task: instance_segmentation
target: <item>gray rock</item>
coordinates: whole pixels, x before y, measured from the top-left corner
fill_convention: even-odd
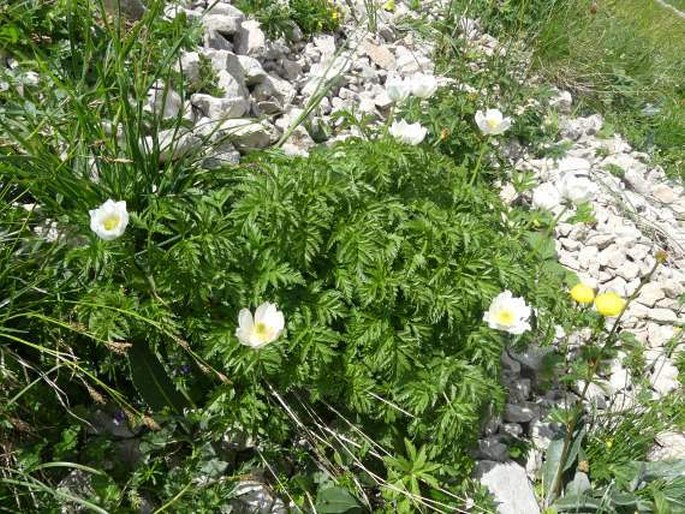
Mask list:
[[[671,204],[675,202],[679,199],[679,195],[669,186],[665,184],[658,184],[653,188],[651,192],[652,196],[660,202],[666,204]]]
[[[537,416],[537,411],[527,406],[515,404],[506,404],[504,414],[503,416],[505,421],[517,423],[525,423],[533,421]]]
[[[222,70],[217,73],[217,87],[223,91],[223,98],[232,100],[245,99],[249,95],[247,88],[232,75],[228,71]]]
[[[510,436],[517,438],[523,435],[523,428],[520,424],[514,423],[504,423],[501,428],[501,432]]]
[[[530,424],[530,437],[535,447],[542,450],[546,449],[554,438],[557,437],[559,432],[554,424],[547,421],[535,420]]]
[[[657,435],[655,444],[649,452],[647,458],[650,461],[657,461],[677,459],[685,459],[685,434],[678,432],[666,431]]]
[[[675,312],[669,309],[661,308],[655,308],[650,310],[648,315],[650,319],[660,322],[669,323],[674,323],[678,321],[678,317]]]
[[[571,111],[573,99],[571,93],[567,91],[559,91],[557,95],[550,99],[549,103],[550,107],[555,108],[559,111],[563,113],[568,113]]]
[[[660,356],[656,361],[654,365],[654,372],[649,378],[652,388],[661,396],[665,395],[672,391],[676,390],[680,387],[680,383],[678,379],[679,372],[677,368],[669,359],[664,356]]]
[[[232,142],[238,150],[243,151],[258,148],[264,148],[268,146],[276,140],[275,128],[266,121],[259,121],[252,119],[241,118],[239,119],[228,119],[219,121],[208,119],[201,120],[195,127],[196,132],[203,135],[211,140],[221,139],[228,142]]]
[[[181,131],[174,129],[169,129],[158,132],[157,136],[158,140],[159,158],[160,163],[177,160],[191,153],[199,150],[202,145],[201,139],[189,132]],[[150,150],[153,146],[154,142],[152,138],[149,136],[145,138],[145,143]]]
[[[504,351],[501,356],[501,362],[503,370],[510,373],[515,374],[519,374],[521,371],[521,366],[520,362],[510,357],[508,353]]]
[[[598,256],[598,261],[601,266],[616,269],[620,268],[626,260],[626,250],[620,247],[618,244],[614,243],[600,252]]]
[[[489,461],[480,461],[476,467],[475,476],[493,495],[497,504],[497,512],[501,514],[540,514],[540,509],[535,498],[533,487],[527,477],[525,469],[518,464],[511,462],[498,463]]]
[[[276,497],[273,491],[269,486],[258,480],[242,480],[236,486],[234,492],[235,499],[231,501],[232,512],[236,514],[286,514],[287,510],[282,500]]]
[[[245,17],[242,11],[227,2],[219,1],[221,2],[216,2],[212,1],[209,7],[206,12],[207,15],[222,15],[239,18],[244,21]]]
[[[649,195],[651,192],[651,186],[649,182],[644,178],[643,174],[636,170],[632,168],[625,172],[623,179],[629,187],[638,193],[645,195]]]
[[[293,86],[287,81],[281,79],[274,75],[269,75],[253,89],[252,94],[255,101],[262,111],[268,114],[273,114],[285,111],[287,107],[291,104],[297,93]]]
[[[227,50],[218,50],[208,49],[203,52],[211,61],[213,68],[217,74],[222,71],[226,71],[232,75],[242,86],[245,82],[245,77],[242,65],[239,57],[232,52]]]
[[[227,98],[217,98],[207,94],[199,93],[191,95],[191,104],[200,110],[203,115],[213,120],[218,120],[230,118],[238,118],[244,115],[248,111],[249,107],[248,101],[241,97]]]
[[[332,35],[322,34],[313,37],[313,43],[323,57],[329,57],[333,55],[336,51],[335,39]]]
[[[532,386],[531,379],[525,378],[518,378],[509,385],[509,392],[511,400],[522,402],[529,399],[531,395],[532,390]]]
[[[198,52],[183,52],[180,56],[179,66],[180,70],[187,81],[194,85],[200,84],[200,58]]]
[[[224,36],[235,36],[240,30],[245,18],[244,15],[228,15],[224,14],[210,13],[202,17],[202,24],[206,33],[214,32]]]
[[[315,142],[303,126],[299,126],[295,128],[290,136],[281,148],[286,155],[307,157],[310,149],[315,146]]]
[[[647,333],[649,345],[650,347],[655,348],[663,347],[667,343],[676,335],[674,327],[671,325],[662,325],[654,323],[647,324]]]
[[[260,23],[252,19],[241,23],[240,28],[235,37],[235,49],[236,53],[244,55],[257,56],[264,54],[266,47],[266,38],[264,33],[260,28]]]
[[[599,255],[599,249],[594,246],[583,246],[577,254],[578,264],[583,268],[587,270],[594,270],[599,271],[598,267],[599,265],[598,257]]]
[[[267,74],[258,60],[252,57],[245,55],[237,55],[238,59],[244,73],[246,86],[252,86],[259,83],[266,78]]]
[[[215,30],[206,30],[203,36],[203,46],[207,49],[230,51],[232,52],[234,49],[233,44],[226,38],[228,37],[221,34]]]
[[[280,63],[282,70],[282,75],[286,80],[292,81],[296,79],[302,75],[303,69],[302,65],[296,61],[286,58],[281,58]]]
[[[633,262],[626,260],[623,264],[616,269],[617,275],[623,278],[628,282],[638,277],[640,273],[640,266]]]
[[[502,462],[508,459],[508,455],[507,446],[499,441],[497,437],[487,437],[489,438],[479,440],[477,449],[475,452],[475,458],[477,459]]]
[[[179,114],[183,106],[183,101],[180,95],[171,89],[165,88],[163,84],[157,84],[148,91],[147,103],[144,109],[164,119],[176,118]]]
[[[366,41],[360,50],[360,55],[366,55],[379,67],[388,71],[394,69],[396,65],[396,61],[395,57],[389,49],[387,45],[377,45],[370,42]]]
[[[165,19],[172,20],[179,16],[183,14],[190,21],[195,21],[200,19],[202,15],[198,12],[190,9],[187,9],[179,5],[168,4],[164,6],[163,12]]]
[[[74,496],[85,499],[93,496],[95,492],[92,486],[92,478],[90,474],[79,469],[74,469],[58,483],[57,489],[64,491]],[[65,500],[61,507],[62,514],[69,514],[85,512],[89,510],[79,504]]]
[[[535,346],[532,346],[521,352],[510,352],[511,357],[522,365],[522,372],[525,374],[534,374],[542,370],[546,356],[553,350],[550,348],[543,348]]]
[[[557,167],[559,175],[562,176],[567,172],[571,172],[577,176],[586,176],[589,174],[591,166],[590,162],[586,159],[577,157],[565,157],[558,162]]]

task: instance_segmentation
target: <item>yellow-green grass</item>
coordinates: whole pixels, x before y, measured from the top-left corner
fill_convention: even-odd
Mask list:
[[[642,149],[651,149],[671,174],[685,177],[685,20],[654,0],[623,0],[593,1],[588,0],[554,9],[546,23],[540,26],[535,48],[536,66],[555,82],[572,90],[584,104],[604,112],[609,123],[629,138],[634,145]]]

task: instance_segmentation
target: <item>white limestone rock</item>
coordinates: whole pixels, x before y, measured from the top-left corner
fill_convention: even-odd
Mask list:
[[[540,514],[540,509],[536,500],[533,488],[526,474],[526,469],[513,461],[498,463],[490,461],[480,461],[476,467],[475,476],[493,495],[497,504],[497,513],[502,514]]]
[[[256,59],[247,55],[238,55],[237,58],[243,70],[246,86],[252,86],[257,84],[264,80],[267,76],[266,72],[263,68],[260,62]]]
[[[191,96],[191,104],[199,110],[204,116],[213,120],[219,120],[231,118],[239,118],[245,114],[249,108],[247,100],[241,96],[230,98],[219,98],[203,93],[196,93]]]
[[[241,22],[239,29],[235,35],[234,41],[235,43],[235,50],[237,54],[253,56],[259,56],[265,53],[266,47],[266,38],[264,32],[261,30],[259,22],[251,20]]]
[[[158,83],[153,86],[148,92],[148,96],[147,103],[144,108],[148,112],[150,112],[165,119],[177,118],[183,107],[183,101],[181,97],[177,92]]]
[[[680,432],[666,431],[657,435],[655,444],[648,454],[647,460],[652,461],[657,461],[679,459],[685,459],[685,434]]]

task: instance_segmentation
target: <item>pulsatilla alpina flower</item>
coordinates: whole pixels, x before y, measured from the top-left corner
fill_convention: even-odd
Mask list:
[[[107,241],[113,240],[121,236],[124,232],[129,220],[129,216],[126,207],[126,201],[120,201],[116,202],[109,199],[96,209],[89,211],[90,217],[90,228],[100,238]]]
[[[418,72],[411,77],[410,84],[411,93],[415,96],[424,99],[431,97],[438,89],[438,82],[434,75],[429,75]]]
[[[248,308],[244,308],[239,312],[238,321],[239,325],[236,331],[236,335],[241,343],[254,349],[258,349],[274,341],[280,336],[284,329],[285,325],[283,313],[277,309],[276,305],[268,302],[266,302],[257,307],[254,317]]]
[[[595,297],[595,293],[593,288],[586,284],[579,283],[570,290],[570,294],[574,301],[581,304],[591,304]]]
[[[387,79],[386,84],[386,92],[389,98],[394,102],[402,101],[406,99],[410,96],[412,88],[410,82],[401,78],[402,77],[392,76]]]
[[[498,135],[503,133],[511,126],[512,120],[508,117],[504,117],[502,112],[497,109],[488,109],[484,112],[480,110],[476,112],[475,117],[476,123],[483,134],[488,135]]]
[[[595,309],[602,315],[608,317],[616,317],[623,311],[626,301],[619,295],[613,291],[609,291],[598,295],[595,299]]]
[[[423,141],[427,133],[427,129],[418,123],[410,124],[403,120],[393,122],[388,132],[396,139],[406,144],[413,145],[418,145]]]
[[[531,327],[528,321],[531,314],[531,309],[525,302],[524,298],[515,298],[510,291],[506,290],[494,298],[488,310],[484,315],[483,320],[488,323],[490,328],[507,332],[517,335],[521,334],[530,329]]]

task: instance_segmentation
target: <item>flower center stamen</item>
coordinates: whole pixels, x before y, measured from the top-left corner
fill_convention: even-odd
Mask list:
[[[269,330],[267,326],[263,323],[259,322],[255,324],[254,329],[256,336],[262,340],[268,339],[269,335]]]
[[[514,314],[512,311],[504,309],[496,313],[496,320],[499,324],[507,326],[508,325],[512,325],[514,321]]]
[[[111,215],[109,216],[103,220],[103,225],[104,229],[109,231],[115,229],[118,225],[120,221],[119,216],[115,215]]]

